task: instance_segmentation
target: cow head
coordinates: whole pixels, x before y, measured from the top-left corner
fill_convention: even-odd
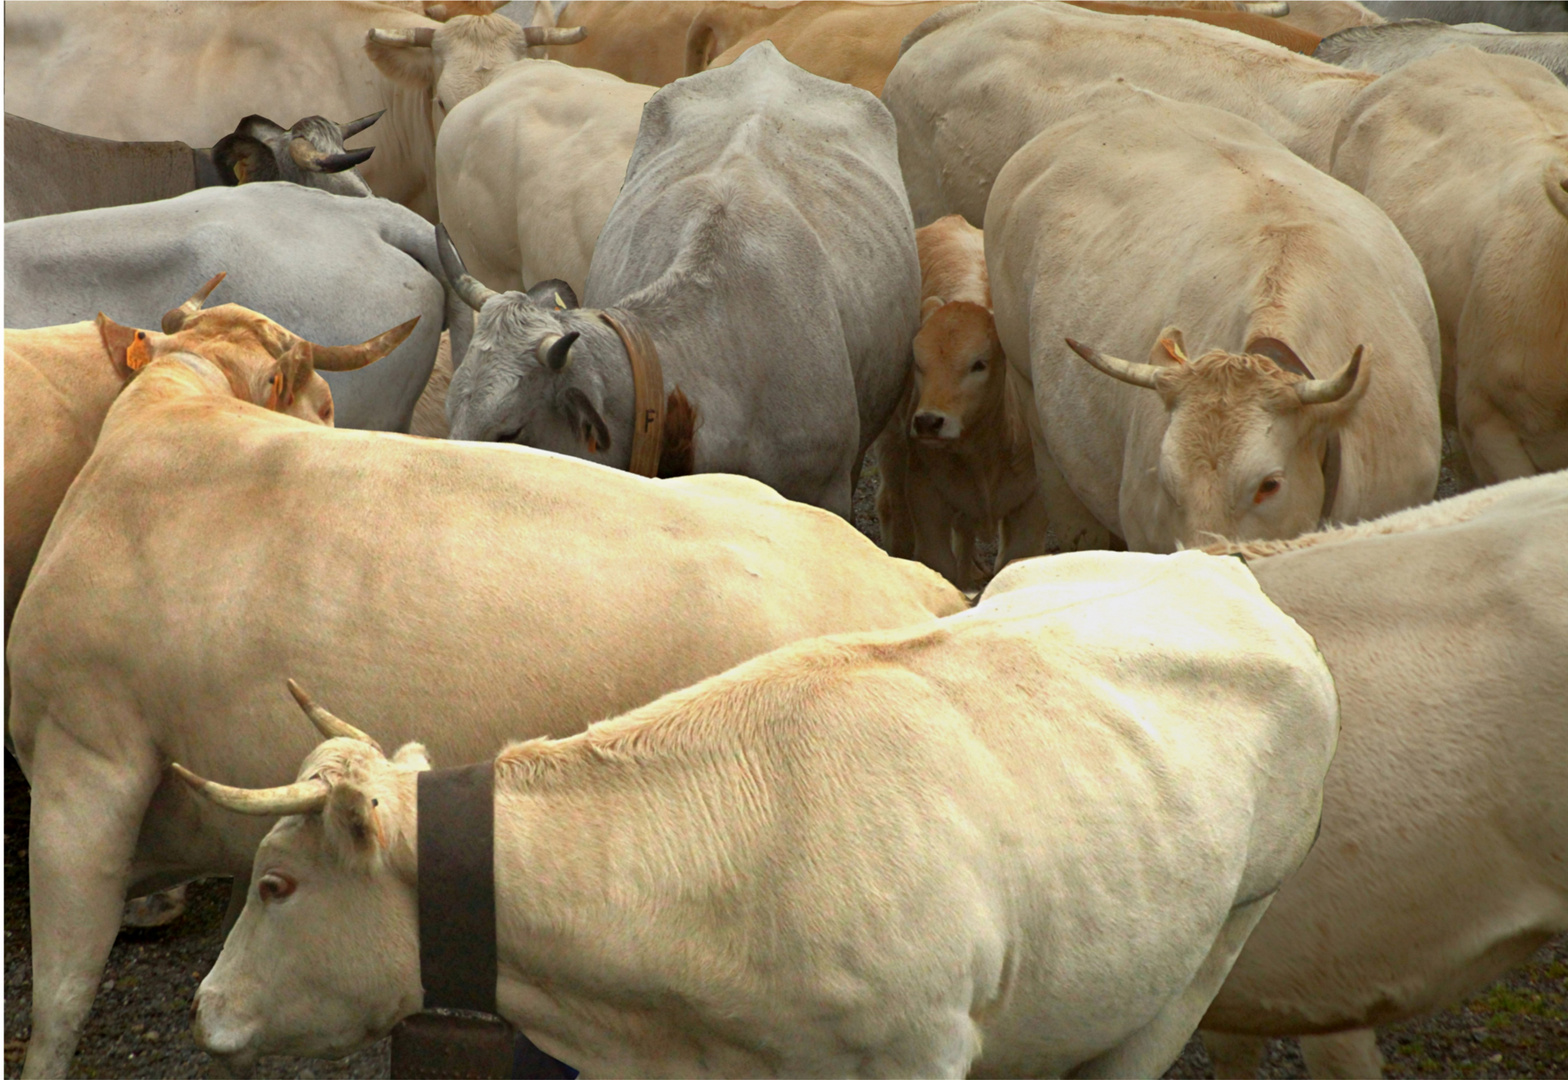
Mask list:
[[[447,408],[451,439],[516,443],[572,455],[623,469],[630,464],[630,432],[633,423],[634,391],[628,357],[618,335],[592,312],[576,309],[576,298],[563,282],[544,282],[528,292],[495,292],[468,275],[443,226],[437,226],[438,250],[451,286],[479,313],[467,355],[454,374],[448,391]]]
[[[388,760],[373,739],[319,708],[290,680],[289,689],[326,739],[306,758],[293,785],[263,790],[232,788],[201,779],[176,764],[171,768],[203,797],[236,813],[282,816],[257,849],[246,903],[211,972],[196,991],[193,1036],[199,1046],[244,1071],[259,1053],[338,1058],[384,1036],[398,1020],[419,1010],[423,999],[419,955],[417,888],[417,773],[430,768],[423,746],[408,743]]]
[[[587,36],[583,28],[562,28],[551,25],[520,26],[502,14],[455,16],[439,27],[368,31],[364,50],[381,73],[394,80],[422,90],[430,95],[432,130],[438,132],[447,113],[463,100],[484,88],[507,66],[523,58],[544,59],[544,46],[572,44]],[[550,5],[536,5],[535,23],[544,21]]]
[[[370,158],[373,148],[346,151],[344,142],[372,125],[383,115],[379,112],[342,125],[318,116],[303,118],[287,130],[259,114],[245,117],[232,133],[213,146],[211,156],[221,180],[229,186],[260,181],[286,181],[348,196],[371,197],[371,190],[354,168]]]
[[[1154,527],[1145,542],[1156,548],[1197,547],[1220,538],[1240,541],[1291,537],[1315,529],[1325,510],[1325,460],[1329,436],[1345,422],[1367,388],[1370,373],[1363,363],[1361,346],[1333,377],[1315,380],[1287,345],[1274,339],[1257,339],[1242,355],[1215,350],[1189,361],[1180,331],[1170,326],[1159,334],[1148,363],[1130,363],[1069,340],[1069,346],[1102,373],[1159,394],[1169,418],[1160,449],[1156,505],[1148,508]]]
[[[930,312],[913,341],[915,404],[911,414],[909,436],[931,446],[951,445],[1000,409],[1005,389],[1006,363],[991,312],[979,304],[963,301],[944,303],[933,296],[923,306]]]
[[[331,390],[316,370],[345,371],[361,368],[392,352],[412,331],[418,317],[360,344],[349,346],[321,346],[304,339],[256,312],[232,303],[204,310],[202,304],[227,274],[221,273],[213,277],[185,303],[162,316],[162,333],[121,326],[100,313],[96,318],[101,338],[115,369],[128,377],[162,356],[198,357],[220,373],[235,397],[297,418],[330,426],[334,420]]]

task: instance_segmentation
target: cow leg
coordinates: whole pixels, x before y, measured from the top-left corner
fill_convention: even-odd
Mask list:
[[[1062,552],[1110,549],[1113,534],[1099,522],[1071,489],[1046,448],[1040,443],[1035,444],[1036,475],[1049,525]]]
[[[1473,471],[1483,485],[1536,475],[1538,470],[1523,445],[1512,424],[1488,404],[1483,410],[1469,408],[1463,410],[1460,420],[1461,440]]]
[[[242,912],[246,902],[250,881],[250,873],[236,874],[231,883],[231,891],[222,924],[221,935],[225,941]]]
[[[1266,1037],[1203,1031],[1200,1035],[1210,1060],[1215,1080],[1250,1080],[1258,1076],[1268,1041]]]
[[[949,531],[949,541],[959,577],[957,584],[962,591],[972,591],[981,587],[990,575],[979,568],[975,560],[975,523],[965,515],[955,514],[952,519]]]
[[[1046,554],[1046,535],[1048,524],[1044,501],[1038,494],[1034,494],[1004,519],[999,530],[999,548],[995,571],[998,572],[1011,561]]]
[[[1168,1002],[1147,1025],[1110,1050],[1072,1070],[1070,1075],[1076,1077],[1160,1076],[1179,1055],[1216,996],[1248,937],[1271,903],[1274,893],[1231,910],[1208,954],[1188,985]]]
[[[1309,1074],[1315,1080],[1333,1080],[1337,1078],[1381,1078],[1384,1061],[1373,1029],[1364,1028],[1328,1035],[1300,1037],[1299,1041]]]
[[[960,565],[956,561],[952,539],[955,515],[932,484],[919,478],[911,478],[904,490],[907,509],[914,531],[913,557],[940,574],[957,587],[964,588]]]
[[[23,1071],[24,1078],[66,1076],[119,926],[141,819],[160,778],[155,756],[139,763],[89,749],[50,723],[41,728],[32,759],[30,869],[32,940],[32,1031]]]

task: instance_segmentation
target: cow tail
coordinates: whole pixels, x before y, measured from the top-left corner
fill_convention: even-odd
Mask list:
[[[695,436],[700,423],[698,411],[678,386],[667,396],[658,477],[665,479],[689,475],[694,472]]]

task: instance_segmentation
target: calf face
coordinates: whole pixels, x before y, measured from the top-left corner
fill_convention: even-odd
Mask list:
[[[947,445],[973,431],[978,421],[999,407],[1005,390],[1006,364],[991,312],[977,304],[959,301],[942,305],[929,315],[914,340],[914,406],[911,412],[909,436],[927,445]]]
[[[417,888],[417,772],[430,768],[421,745],[407,744],[390,761],[362,734],[343,724],[353,734],[330,737],[305,760],[295,784],[259,792],[205,782],[177,766],[176,771],[201,794],[226,808],[248,814],[285,814],[258,847],[247,902],[217,961],[196,992],[193,1036],[201,1048],[243,1070],[261,1053],[339,1058],[385,1035],[397,1021],[421,1008]],[[324,733],[332,736],[334,718],[310,703],[296,687],[296,695]]]
[[[1243,541],[1292,537],[1316,528],[1325,511],[1325,459],[1330,433],[1344,422],[1369,384],[1360,347],[1336,376],[1319,380],[1289,371],[1267,355],[1212,351],[1188,361],[1179,329],[1167,328],[1153,347],[1149,364],[1132,364],[1070,341],[1069,345],[1096,368],[1120,380],[1158,392],[1167,412],[1167,424],[1159,450],[1157,505],[1132,508],[1153,522],[1156,548],[1161,536],[1185,547],[1201,546],[1220,538]],[[1295,358],[1285,345],[1270,340],[1269,350]]]

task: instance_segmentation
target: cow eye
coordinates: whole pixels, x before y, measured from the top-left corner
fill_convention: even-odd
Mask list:
[[[972,373],[985,371],[987,367],[986,361],[983,359],[975,361],[970,370]]]
[[[258,893],[264,904],[284,899],[291,895],[297,887],[297,882],[287,875],[274,871],[264,875],[258,883]]]
[[[1280,478],[1276,477],[1269,477],[1260,483],[1253,500],[1255,504],[1260,504],[1277,493],[1282,485]]]

